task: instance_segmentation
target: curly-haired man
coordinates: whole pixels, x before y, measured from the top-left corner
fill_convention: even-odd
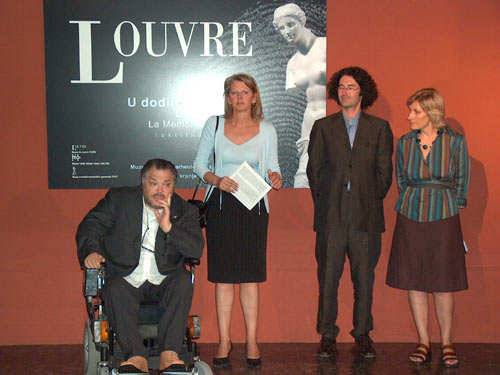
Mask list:
[[[361,355],[366,358],[374,357],[375,353],[369,333],[373,328],[373,319],[371,314],[374,273],[381,251],[381,233],[385,231],[383,211],[383,200],[392,182],[393,135],[389,124],[386,120],[364,113],[365,109],[374,103],[378,95],[376,83],[366,71],[358,67],[347,67],[334,74],[328,82],[328,96],[341,106],[341,111],[316,121],[313,126],[308,147],[309,161],[307,167],[307,174],[315,207],[314,226],[316,233],[316,258],[318,266],[319,298],[317,321],[317,332],[322,336],[317,355],[321,358],[331,357],[336,351],[336,338],[339,332],[336,322],[338,311],[338,286],[343,271],[346,254],[349,259],[354,292],[353,329],[350,333],[354,338]]]

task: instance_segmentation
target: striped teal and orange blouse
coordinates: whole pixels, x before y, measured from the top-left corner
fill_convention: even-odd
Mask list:
[[[458,214],[459,208],[466,207],[466,194],[470,180],[470,163],[465,138],[447,125],[440,129],[426,160],[424,158],[417,140],[418,130],[412,131],[399,139],[396,154],[396,172],[398,187],[400,195],[395,210],[410,219],[421,222],[430,222],[444,219]]]

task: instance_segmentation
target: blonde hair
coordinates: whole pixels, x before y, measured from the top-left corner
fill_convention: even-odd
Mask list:
[[[251,116],[254,121],[259,121],[264,118],[261,99],[259,90],[256,82],[254,78],[247,74],[242,73],[238,73],[233,75],[226,78],[224,84],[224,92],[225,102],[224,119],[230,121],[233,117],[233,108],[229,103],[227,99],[229,97],[231,86],[233,82],[238,81],[242,82],[249,87],[252,93],[256,95],[256,101],[251,110]]]
[[[436,89],[432,88],[426,88],[419,90],[409,97],[406,103],[409,106],[415,102],[418,102],[424,111],[428,116],[430,120],[434,127],[438,128],[442,128],[446,125],[445,120],[445,107],[444,100],[442,96]]]

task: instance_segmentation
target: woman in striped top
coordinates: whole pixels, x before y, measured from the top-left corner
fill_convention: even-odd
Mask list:
[[[444,100],[436,89],[421,89],[414,94],[406,101],[410,111],[409,118],[411,132],[401,137],[398,143],[396,155],[396,171],[399,193],[399,198],[396,205],[397,217],[388,269],[386,282],[391,287],[408,290],[409,301],[419,338],[419,343],[409,359],[412,364],[422,364],[431,360],[430,341],[428,331],[428,293],[433,293],[436,313],[440,329],[442,360],[445,367],[458,367],[459,363],[451,338],[453,306],[453,292],[468,289],[465,262],[465,253],[458,209],[466,207],[466,194],[470,178],[469,160],[465,138],[445,124]]]

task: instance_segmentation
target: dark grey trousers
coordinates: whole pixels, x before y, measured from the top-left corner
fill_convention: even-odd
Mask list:
[[[185,336],[188,316],[190,310],[194,288],[188,271],[183,270],[170,275],[159,285],[153,285],[147,281],[137,289],[121,277],[112,277],[106,280],[103,293],[106,311],[110,323],[116,333],[118,343],[125,359],[135,356],[142,356],[147,358],[148,354],[144,346],[143,341],[138,329],[138,313],[141,302],[155,302],[164,308],[165,312],[158,325],[158,343],[160,351],[170,350],[179,353]]]
[[[339,282],[343,272],[346,255],[349,259],[351,275],[354,291],[353,323],[354,329],[349,333],[354,337],[369,333],[373,329],[372,304],[372,294],[375,275],[374,271],[379,259],[381,250],[381,233],[374,233],[358,232],[353,229],[349,209],[342,213],[346,224],[344,229],[317,233],[315,254],[318,267],[317,272],[319,287],[319,298],[317,320],[317,332],[324,337],[336,338],[339,332],[339,328],[336,324],[338,313],[338,292]]]

